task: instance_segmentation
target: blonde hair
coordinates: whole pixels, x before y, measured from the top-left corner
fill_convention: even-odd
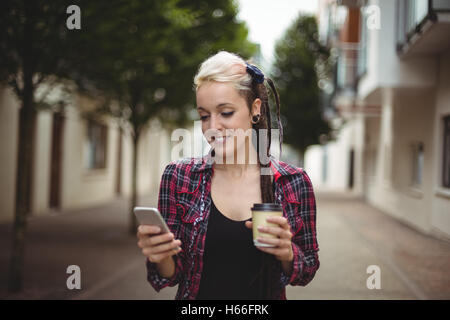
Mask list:
[[[246,70],[246,61],[236,54],[221,50],[221,51],[210,57],[201,64],[197,73],[194,78],[194,90],[197,91],[201,85],[207,82],[212,81],[231,83],[238,91],[243,90],[251,90],[252,81],[252,77]]]

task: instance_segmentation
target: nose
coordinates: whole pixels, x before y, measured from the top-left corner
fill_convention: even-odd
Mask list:
[[[209,119],[207,128],[205,128],[204,134],[207,140],[209,141],[213,141],[216,137],[221,136],[221,132],[223,129],[223,127],[217,115],[211,114]]]
[[[213,130],[218,131],[222,130],[223,128],[220,122],[220,120],[217,115],[211,114],[209,124],[209,129]]]

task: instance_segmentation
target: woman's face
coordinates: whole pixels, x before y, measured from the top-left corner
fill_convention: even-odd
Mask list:
[[[241,152],[245,152],[245,134],[251,133],[252,124],[251,121],[252,116],[260,113],[261,99],[255,99],[252,108],[252,114],[249,110],[246,101],[231,84],[212,81],[203,84],[198,88],[196,96],[197,108],[202,124],[202,131],[209,144],[213,147],[217,156],[232,156],[237,153]]]

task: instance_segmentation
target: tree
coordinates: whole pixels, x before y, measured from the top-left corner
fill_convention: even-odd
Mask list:
[[[252,55],[257,47],[247,41],[247,30],[244,24],[235,21],[237,10],[233,1],[189,1],[167,0],[143,1],[90,1],[79,1],[83,14],[83,32],[71,34],[72,56],[76,65],[71,76],[77,83],[81,93],[98,98],[99,103],[94,114],[106,114],[120,119],[132,128],[133,147],[132,164],[132,194],[130,204],[130,220],[129,231],[135,234],[137,225],[131,209],[137,205],[137,173],[138,145],[142,132],[152,118],[158,117],[166,128],[171,128],[184,125],[190,119],[187,115],[194,103],[194,96],[192,88],[193,77],[201,61],[219,49],[231,50],[246,56]]]
[[[0,84],[12,89],[20,103],[19,118],[19,129],[17,162],[15,208],[13,239],[13,246],[10,264],[9,289],[12,292],[20,291],[22,287],[22,271],[27,221],[27,217],[30,211],[31,167],[33,160],[34,131],[37,109],[43,100],[38,97],[37,90],[44,83],[49,90],[57,79],[67,74],[66,51],[67,32],[66,23],[67,16],[66,9],[69,4],[62,1],[57,5],[49,5],[48,1],[40,0],[27,1],[11,0],[1,0],[0,5]]]
[[[329,124],[324,118],[320,102],[320,90],[318,86],[319,79],[327,76],[329,68],[329,52],[327,48],[321,45],[318,39],[317,23],[314,17],[300,14],[286,32],[282,39],[277,42],[275,50],[275,60],[272,70],[272,76],[278,88],[282,109],[282,122],[284,126],[285,141],[299,151],[302,164],[304,152],[309,145],[318,144],[321,136],[329,136],[331,131]]]

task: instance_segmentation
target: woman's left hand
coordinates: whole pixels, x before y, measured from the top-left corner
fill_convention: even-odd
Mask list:
[[[275,245],[275,247],[265,247],[257,246],[258,249],[264,252],[272,254],[280,261],[293,261],[293,256],[292,243],[291,241],[292,237],[292,233],[290,229],[290,225],[285,217],[275,216],[269,216],[266,221],[270,223],[274,223],[279,225],[276,227],[269,226],[267,227],[263,226],[259,227],[260,235],[264,233],[268,233],[276,236],[278,238],[271,238],[260,236],[258,239],[259,242],[264,243]],[[246,221],[245,226],[248,228],[252,228],[252,221]]]

